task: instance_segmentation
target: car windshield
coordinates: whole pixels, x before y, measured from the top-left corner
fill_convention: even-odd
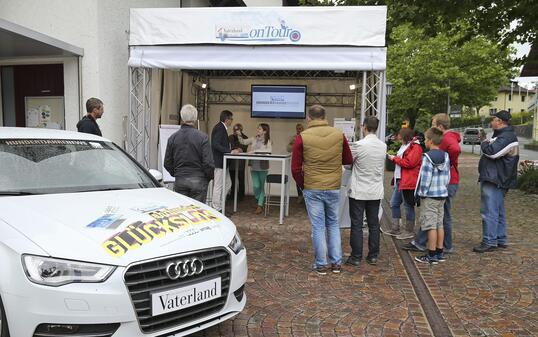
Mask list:
[[[476,135],[480,132],[478,130],[474,129],[469,129],[471,130],[466,130],[465,133],[467,134]]]
[[[113,143],[98,141],[26,139],[12,140],[0,140],[0,195],[18,195],[81,192],[106,190],[157,187],[151,177]]]

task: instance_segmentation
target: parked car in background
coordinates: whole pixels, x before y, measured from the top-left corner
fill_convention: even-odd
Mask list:
[[[162,187],[160,183],[161,173],[154,170],[147,171],[116,145],[107,139],[89,134],[55,130],[0,127],[0,337],[112,336],[116,337],[153,336],[183,336],[219,323],[236,315],[243,310],[246,302],[244,287],[247,277],[246,251],[235,226],[228,218],[204,204]]]
[[[467,128],[464,130],[463,139],[463,144],[479,144],[486,139],[486,134],[483,128]]]

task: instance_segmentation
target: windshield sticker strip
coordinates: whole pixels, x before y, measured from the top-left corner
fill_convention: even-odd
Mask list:
[[[213,221],[217,221],[221,220],[210,211],[195,205],[165,209],[148,213],[154,219],[146,223],[139,221],[129,225],[122,231],[115,234],[102,243],[102,246],[107,253],[114,257],[120,257],[132,250],[137,249],[144,245],[148,244],[155,239],[162,238],[170,234],[191,235],[199,233],[201,228],[207,229],[200,225]]]
[[[24,145],[22,146],[33,145],[82,145],[89,146],[88,141],[68,140],[62,140],[42,139],[28,139],[24,140],[7,140],[2,143],[12,146],[19,146]]]

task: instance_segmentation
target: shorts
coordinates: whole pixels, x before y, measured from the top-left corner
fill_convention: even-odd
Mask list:
[[[444,208],[445,199],[423,198],[421,200],[419,221],[422,231],[435,230],[443,226]]]

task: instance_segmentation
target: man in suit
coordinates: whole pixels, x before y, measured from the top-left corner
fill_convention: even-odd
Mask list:
[[[227,153],[241,153],[240,149],[231,150],[228,134],[228,127],[230,127],[233,121],[233,113],[228,110],[223,110],[220,115],[220,121],[215,126],[212,131],[211,138],[211,145],[215,167],[212,203],[212,207],[221,213],[223,207],[222,202],[222,193],[228,194],[231,188],[231,180],[229,172],[226,172],[226,177],[224,182],[223,179],[223,156]]]

